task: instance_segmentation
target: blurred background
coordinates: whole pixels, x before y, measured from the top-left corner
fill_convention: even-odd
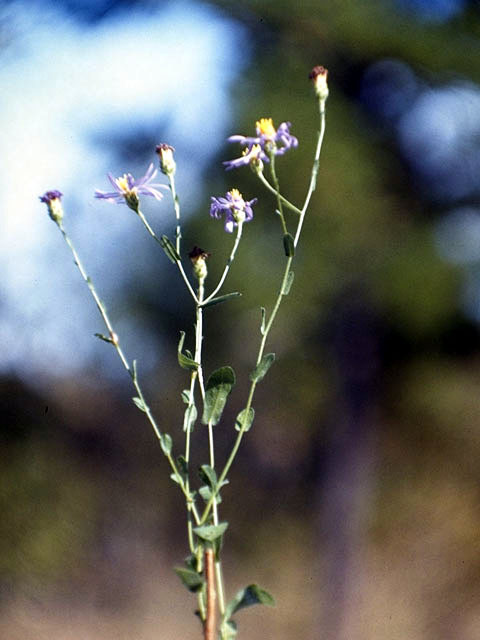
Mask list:
[[[310,637],[338,640],[472,640],[480,638],[480,76],[480,4],[477,0],[245,1],[5,0],[0,5],[0,126],[4,133],[0,190],[0,402],[2,415],[0,485],[0,636],[9,640],[200,638],[194,600],[171,571],[187,554],[183,502],[148,424],[131,402],[132,390],[114,350],[92,336],[105,328],[61,238],[37,197],[50,188],[64,192],[65,224],[108,309],[129,359],[137,358],[144,390],[162,428],[173,435],[178,453],[183,445],[181,392],[188,376],[175,362],[178,332],[185,329],[189,348],[193,347],[193,309],[174,269],[128,208],[94,200],[94,189],[110,190],[105,173],[143,175],[160,141],[176,147],[178,189],[183,209],[185,252],[196,244],[213,253],[208,263],[212,283],[220,274],[233,241],[208,214],[210,198],[235,187],[259,201],[225,290],[243,290],[244,297],[205,311],[205,371],[232,363],[239,377],[222,424],[217,427],[217,460],[224,461],[235,436],[233,419],[243,405],[259,338],[260,305],[271,309],[283,262],[281,235],[272,200],[248,169],[225,173],[220,162],[239,156],[239,146],[225,144],[231,133],[251,135],[260,116],[291,122],[300,147],[279,159],[278,170],[285,195],[301,204],[308,182],[317,126],[316,105],[307,75],[315,64],[330,69],[327,129],[317,186],[296,260],[296,278],[267,346],[278,358],[255,396],[256,419],[231,472],[220,515],[230,522],[224,555],[228,595],[255,581],[276,595],[277,608],[241,611],[239,638],[283,640]],[[144,203],[144,211],[157,232],[173,236],[174,218],[168,199]],[[193,434],[198,464],[206,460],[206,432],[199,424]]]

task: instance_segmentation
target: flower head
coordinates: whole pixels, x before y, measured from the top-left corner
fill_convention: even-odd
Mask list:
[[[189,252],[189,256],[193,266],[193,270],[195,275],[199,281],[205,280],[208,272],[206,263],[206,259],[210,257],[211,254],[197,246],[193,246],[195,247]]]
[[[309,75],[309,79],[313,81],[315,91],[319,100],[324,101],[326,100],[329,94],[328,83],[327,85],[328,70],[322,66],[315,66],[312,70]]]
[[[48,212],[51,219],[58,224],[62,221],[63,217],[63,208],[61,202],[61,198],[63,194],[57,190],[50,190],[52,191],[47,191],[44,195],[39,197],[40,201],[47,205]]]
[[[114,178],[111,173],[107,174],[109,180],[115,190],[114,192],[103,192],[96,189],[95,198],[109,200],[107,201],[120,204],[125,202],[129,208],[138,213],[139,199],[138,195],[145,195],[153,197],[160,201],[164,196],[157,188],[168,188],[164,185],[151,182],[156,177],[157,171],[151,162],[148,168],[146,174],[141,178],[136,181],[130,173],[124,175],[118,178]]]
[[[270,155],[283,155],[287,150],[298,146],[298,140],[290,132],[290,122],[282,122],[276,130],[271,118],[262,118],[256,122],[256,137],[250,137],[239,135],[233,135],[228,138],[228,142],[238,142],[246,146],[242,157],[231,161],[224,162],[227,170],[241,166],[261,161],[268,162]],[[258,145],[259,149],[255,149]]]
[[[253,214],[252,205],[258,202],[256,198],[249,201],[245,201],[241,193],[236,189],[232,189],[222,197],[217,198],[212,196],[211,200],[210,215],[218,220],[225,213],[225,230],[231,234],[235,226],[241,225],[245,222],[252,220]]]
[[[173,155],[175,149],[171,146],[165,143],[160,143],[162,144],[157,145],[155,151],[159,157],[160,166],[162,173],[168,176],[175,174],[176,164]]]

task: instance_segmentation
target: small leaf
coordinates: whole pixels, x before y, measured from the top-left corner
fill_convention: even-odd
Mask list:
[[[184,415],[183,429],[185,433],[188,431],[192,432],[195,422],[197,418],[197,410],[194,404],[190,404],[186,409]]]
[[[240,292],[233,292],[224,295],[213,298],[201,305],[204,308],[225,302],[233,298],[238,297],[242,295]]]
[[[210,500],[212,496],[212,490],[208,485],[204,485],[199,488],[198,492],[205,502],[207,504]],[[221,503],[222,501],[220,494],[221,493],[217,493],[216,496],[216,501],[217,505]]]
[[[181,484],[181,479],[174,473],[170,474],[170,476],[171,480],[178,484]]]
[[[190,390],[186,389],[182,391],[181,396],[183,402],[188,405],[189,403],[190,405]]]
[[[188,463],[184,456],[180,455],[177,459],[178,470],[180,475],[183,479],[185,481],[188,476]]]
[[[225,366],[213,372],[207,380],[202,421],[205,424],[210,424],[215,425],[219,422],[229,394],[236,381],[233,369],[229,366]]]
[[[285,282],[282,287],[281,294],[285,296],[289,294],[294,278],[294,273],[293,271],[289,271],[287,278]]]
[[[215,471],[210,465],[204,464],[199,469],[199,474],[201,479],[212,488],[215,488],[217,484],[217,476]]]
[[[197,536],[206,541],[212,542],[223,535],[228,526],[228,522],[224,522],[217,525],[207,525],[196,527],[193,530]]]
[[[178,354],[178,362],[181,367],[186,369],[193,370],[198,370],[199,364],[195,362],[192,358],[182,353],[183,346],[185,338],[185,332],[181,331],[180,334],[180,338],[177,350]]]
[[[174,570],[188,590],[192,592],[196,592],[202,587],[205,582],[204,577],[192,569],[180,567],[175,567]]]
[[[147,411],[147,407],[142,399],[138,397],[133,397],[132,399],[137,408],[141,411],[146,413]]]
[[[274,606],[275,604],[274,598],[266,591],[255,584],[252,584],[243,589],[241,589],[227,605],[225,611],[224,620],[227,620],[239,610],[243,608],[257,604],[261,604],[269,606]]]
[[[283,237],[283,242],[284,246],[285,254],[288,257],[293,257],[295,254],[295,250],[294,239],[290,233],[286,233]]]
[[[266,309],[263,307],[261,307],[261,315],[262,317],[260,331],[262,335],[265,335],[266,323]]]
[[[253,382],[258,382],[262,380],[268,371],[275,359],[275,353],[268,353],[263,356],[261,360],[250,375],[250,380]]]
[[[246,409],[243,409],[238,415],[235,422],[235,429],[238,431],[248,432],[253,422],[255,413],[254,408],[250,407],[247,416]]]
[[[171,436],[167,433],[161,435],[160,442],[161,448],[165,455],[170,455],[172,448],[172,440]]]
[[[100,333],[95,333],[94,336],[105,342],[112,344],[112,339]]]
[[[161,238],[160,243],[165,253],[172,263],[176,263],[180,261],[180,257],[175,248],[169,239],[166,235],[162,235]]]
[[[232,620],[227,620],[222,623],[221,628],[221,638],[225,640],[234,640],[237,636],[237,628],[236,623]]]

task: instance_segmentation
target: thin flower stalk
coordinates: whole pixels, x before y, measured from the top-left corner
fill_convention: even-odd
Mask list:
[[[221,277],[215,289],[208,296],[203,302],[204,304],[210,301],[221,289],[224,283],[234,259],[242,237],[243,224],[239,224],[237,227],[237,232],[234,244],[228,259]]]
[[[318,173],[319,161],[325,130],[325,102],[319,101],[320,124],[320,128],[317,135],[317,141],[312,170],[309,185],[301,213],[297,223],[294,242],[296,248],[300,236],[306,212],[316,185],[316,178]],[[259,347],[256,362],[257,366],[260,362],[264,353],[267,339],[272,327],[284,296],[282,292],[287,284],[290,277],[290,271],[293,260],[293,256],[287,258],[280,289],[275,304],[265,328]],[[206,521],[212,508],[218,489],[226,478],[234,461],[247,428],[247,423],[245,420],[239,431],[229,456],[218,479],[217,491],[213,492],[202,513],[201,518],[202,524]],[[252,380],[249,391],[245,411],[246,416],[251,408],[257,382]]]
[[[93,298],[108,331],[109,337],[105,339],[114,346],[124,367],[131,379],[149,421],[158,440],[161,441],[162,434],[154,418],[148,405],[145,401],[144,395],[138,380],[135,366],[130,365],[123,351],[120,346],[118,336],[114,330],[106,309],[99,297],[94,285],[84,268],[82,263],[74,246],[61,221],[57,224],[67,245],[72,253],[75,263]],[[174,460],[170,453],[165,453],[174,474],[182,491],[189,502],[192,506],[191,509],[197,525],[199,522],[199,515],[191,495],[190,491],[185,485]]]

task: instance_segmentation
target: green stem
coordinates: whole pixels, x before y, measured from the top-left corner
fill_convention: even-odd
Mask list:
[[[180,207],[179,200],[178,196],[176,192],[175,182],[173,173],[169,173],[168,176],[173,202],[176,219],[176,229],[175,233],[176,245],[176,251],[180,256],[181,229],[180,218]]]
[[[180,260],[176,260],[175,263],[180,272],[190,294],[194,300],[197,305],[198,302],[197,297],[186,275]],[[161,239],[157,236],[142,212],[138,209],[137,214],[149,233],[155,241],[163,247]]]
[[[131,367],[119,343],[118,337],[113,328],[105,307],[100,299],[91,279],[86,272],[73,244],[61,222],[57,223],[67,245],[72,253],[75,263],[93,298],[105,324],[108,330],[111,343],[115,348],[125,369],[129,375],[136,390],[137,394],[145,409],[145,413],[158,440],[161,441],[162,434],[146,402],[140,385],[138,381],[135,364]],[[199,522],[199,515],[190,492],[185,485],[171,454],[165,454],[176,477],[179,482],[179,486],[187,499],[192,505],[192,512],[198,525]]]
[[[266,188],[278,198],[280,198],[281,202],[288,208],[299,215],[301,214],[301,210],[299,209],[284,197],[276,191],[274,187],[270,184],[262,173],[257,173],[258,177]]]
[[[294,246],[297,246],[303,225],[304,220],[313,192],[316,187],[316,181],[319,168],[319,160],[322,147],[325,130],[326,121],[325,112],[325,100],[319,100],[320,128],[318,133],[316,149],[309,186],[305,200],[301,212],[294,240]]]
[[[204,301],[205,303],[212,299],[220,290],[226,278],[232,263],[233,263],[242,235],[243,223],[239,223],[237,227],[237,234],[235,240],[234,245],[225,266],[223,273],[217,286],[214,290]]]
[[[310,181],[306,196],[297,225],[294,243],[296,248],[300,236],[306,212],[316,185],[316,177],[318,173],[319,164],[319,160],[325,129],[325,101],[319,101],[320,126]],[[293,255],[287,259],[283,275],[281,287],[271,314],[262,336],[257,357],[256,365],[258,365],[262,358],[268,336],[272,327],[284,296],[283,292],[284,288],[288,281],[293,260]],[[244,421],[237,436],[231,452],[219,477],[217,487],[207,503],[201,516],[201,524],[205,522],[210,512],[219,489],[226,477],[234,461],[241,443],[242,439],[247,427],[247,421]],[[249,391],[244,415],[248,416],[252,403],[256,387],[256,381],[252,381]],[[273,166],[272,177],[276,174]],[[277,190],[275,195],[280,196]]]
[[[283,212],[283,207],[282,200],[280,196],[280,191],[279,182],[276,174],[275,163],[275,155],[273,152],[269,154],[270,162],[270,169],[275,188],[275,194],[277,198],[277,203],[278,207],[277,212],[280,217],[282,229],[285,236],[288,232]]]

